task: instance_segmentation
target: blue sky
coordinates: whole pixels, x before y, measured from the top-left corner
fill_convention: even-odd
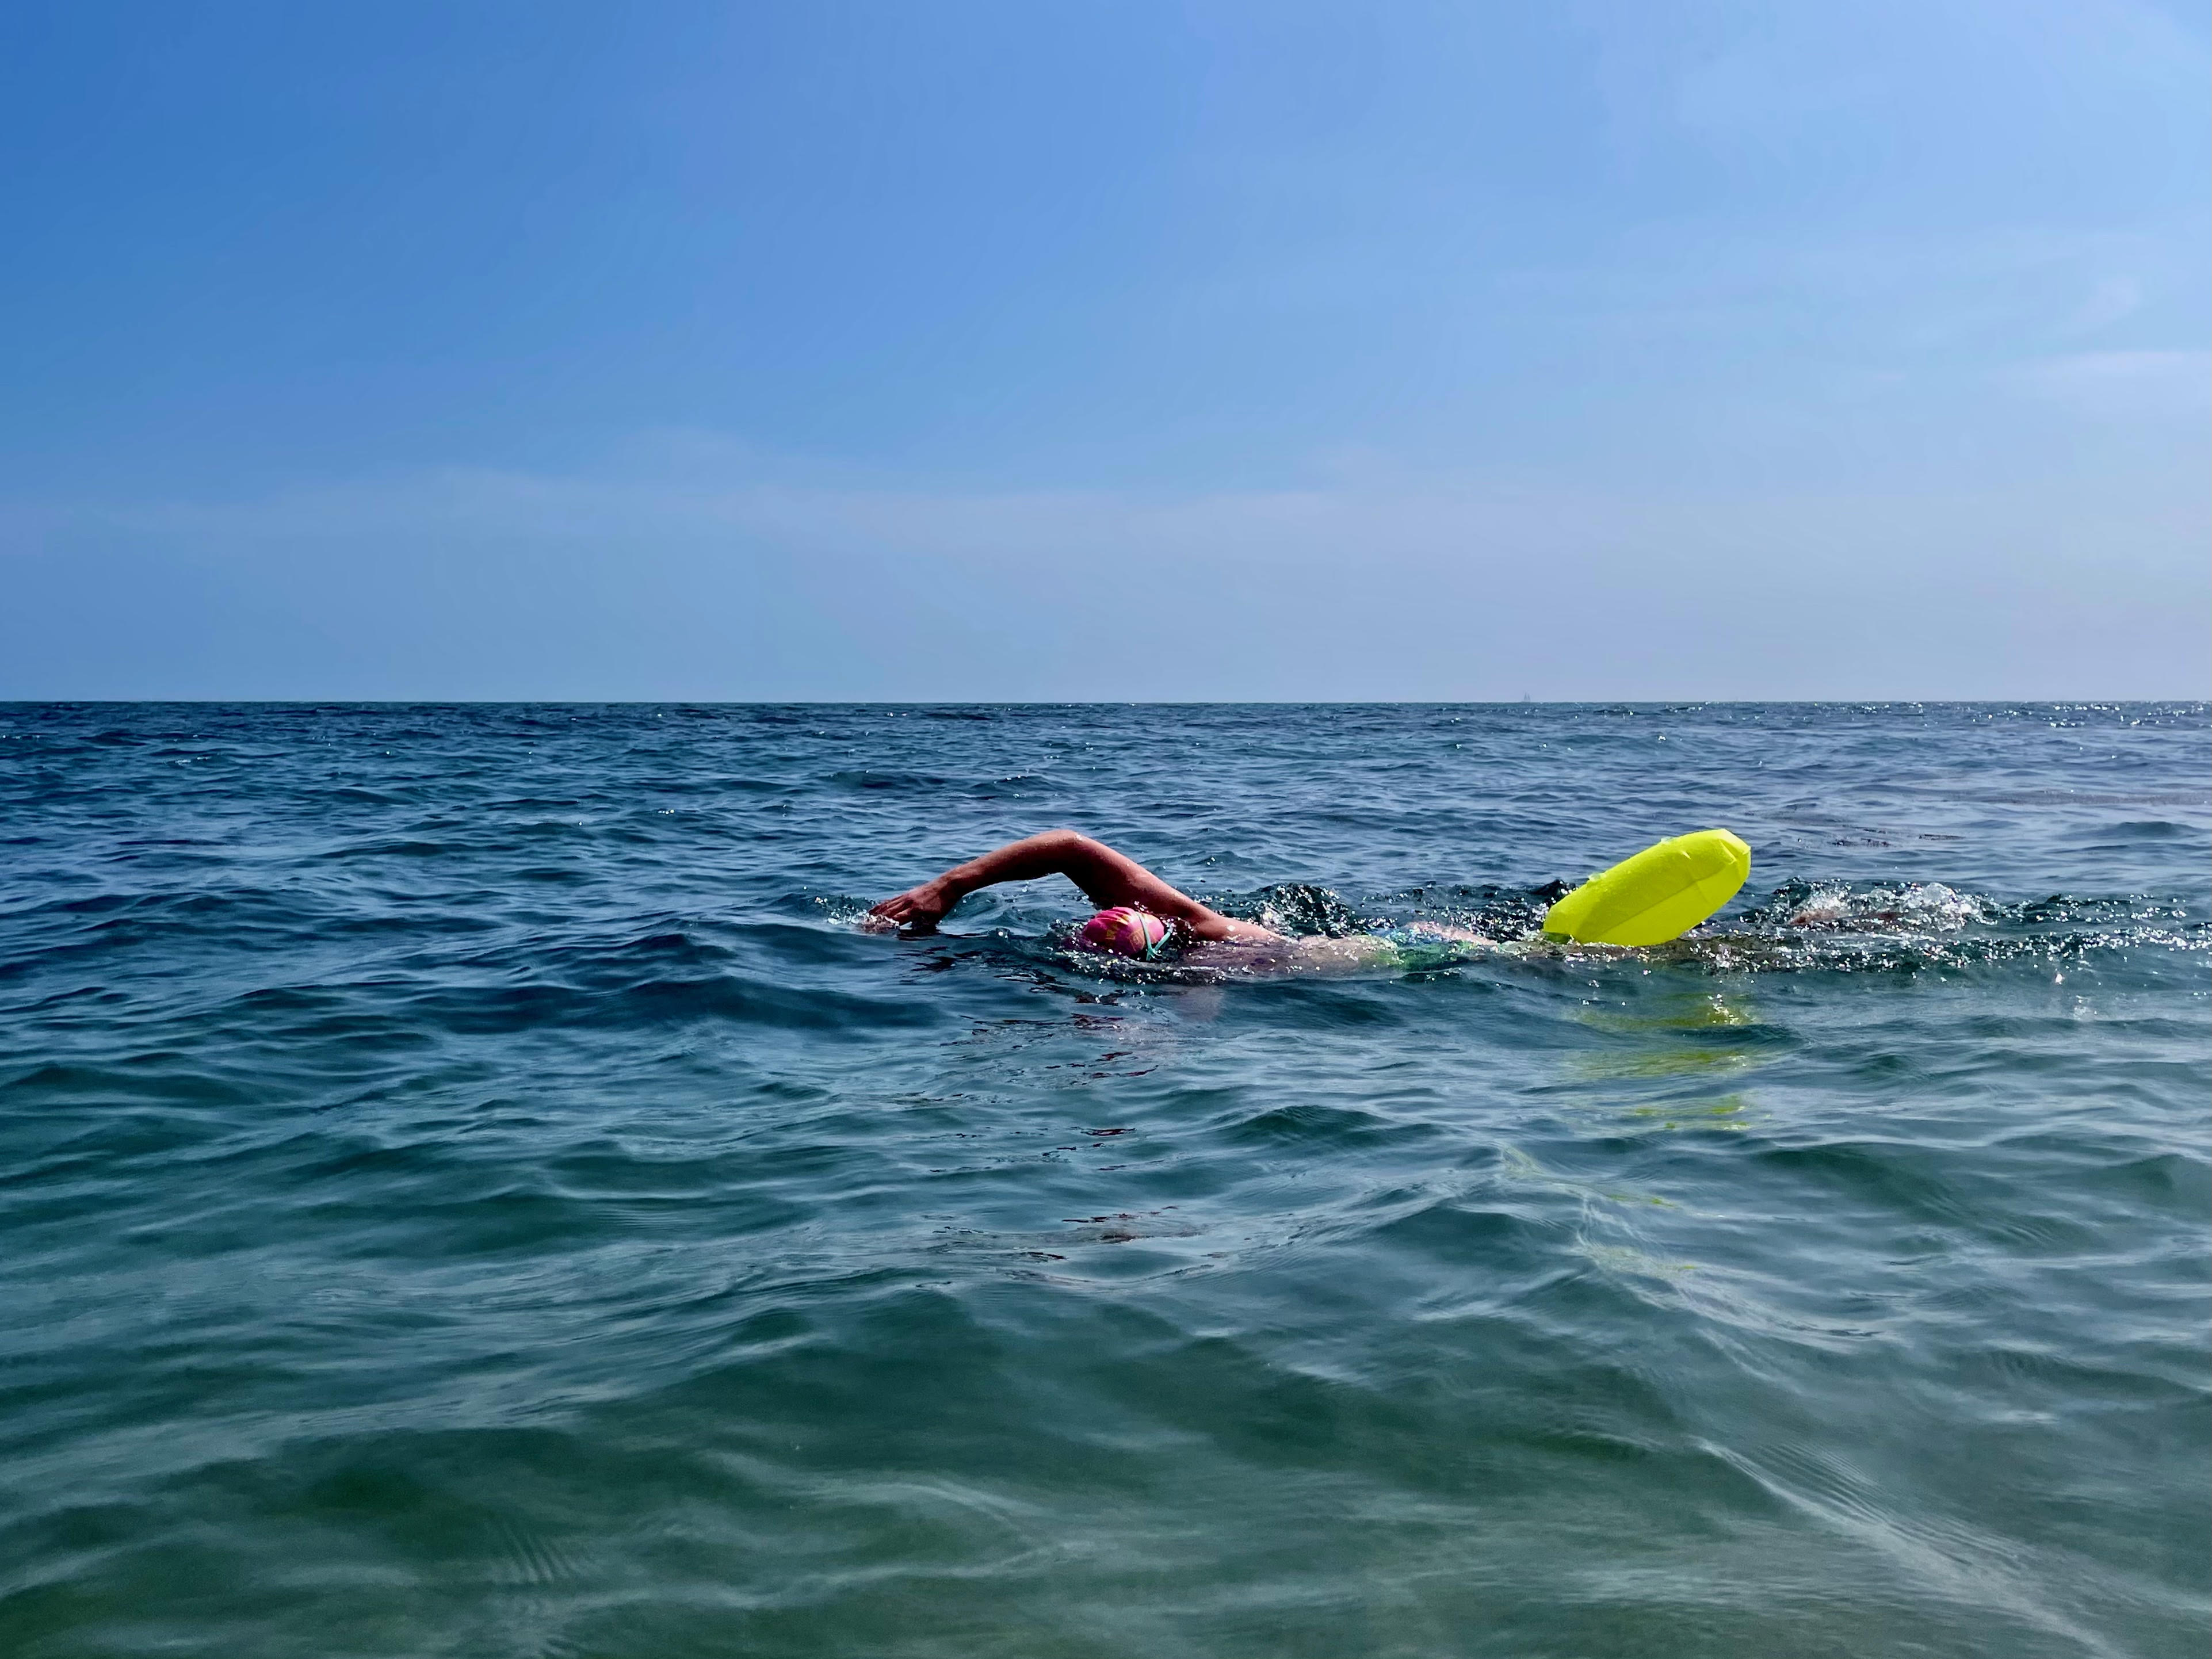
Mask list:
[[[1576,698],[2203,696],[2212,690],[2211,55],[2203,8],[2119,0],[1814,3],[1255,4],[140,4],[20,0],[0,13],[0,697]]]

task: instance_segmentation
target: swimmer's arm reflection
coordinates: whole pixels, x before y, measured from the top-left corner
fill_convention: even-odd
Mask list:
[[[915,932],[927,932],[967,894],[1000,883],[1066,874],[1097,907],[1133,906],[1176,925],[1194,940],[1267,944],[1281,942],[1282,936],[1258,925],[1224,916],[1174,888],[1144,866],[1109,847],[1070,830],[1045,832],[1006,844],[872,907],[870,915]]]

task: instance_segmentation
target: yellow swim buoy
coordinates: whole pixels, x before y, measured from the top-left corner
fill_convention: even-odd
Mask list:
[[[1727,830],[1712,829],[1665,840],[1593,877],[1552,906],[1542,921],[1542,932],[1582,943],[1638,946],[1668,942],[1717,913],[1736,893],[1748,877],[1752,856],[1747,844]]]

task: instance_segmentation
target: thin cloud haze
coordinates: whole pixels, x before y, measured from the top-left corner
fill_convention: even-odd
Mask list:
[[[617,23],[600,8],[392,9],[371,32],[341,16],[30,6],[0,27],[13,72],[0,131],[48,163],[6,186],[20,253],[0,274],[11,378],[0,405],[0,696],[284,697],[1866,697],[2185,696],[2211,690],[2207,297],[2206,32],[2195,14],[2150,3],[1507,8],[1136,7],[1088,16],[1012,6],[780,14],[678,2]]]

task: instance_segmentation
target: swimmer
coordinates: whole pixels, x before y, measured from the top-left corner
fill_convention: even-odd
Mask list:
[[[1151,960],[1169,950],[1194,965],[1301,968],[1380,966],[1399,962],[1413,935],[1429,944],[1492,945],[1491,939],[1462,929],[1427,923],[1407,931],[1408,939],[1292,938],[1255,923],[1228,917],[1182,892],[1132,859],[1080,833],[1064,830],[1041,833],[1006,845],[872,907],[871,917],[914,933],[928,933],[964,896],[990,885],[1065,874],[1099,910],[1078,934],[1083,947]]]

